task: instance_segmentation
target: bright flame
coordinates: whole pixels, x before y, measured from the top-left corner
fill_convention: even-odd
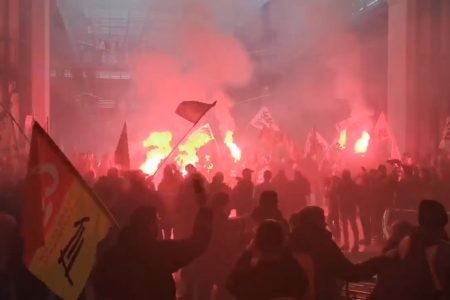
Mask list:
[[[143,146],[149,149],[146,156],[146,161],[139,167],[143,172],[151,175],[155,173],[159,165],[164,158],[170,153],[172,149],[171,145],[172,135],[170,132],[166,131],[164,132],[152,132],[147,139],[143,141]]]
[[[358,154],[365,154],[367,151],[369,145],[370,139],[371,138],[369,133],[367,131],[363,131],[363,132],[360,138],[356,141],[355,146],[355,152]]]
[[[347,138],[347,131],[348,130],[344,129],[340,132],[338,144],[340,148],[340,149],[344,149],[346,148]]]
[[[225,137],[224,142],[229,149],[232,157],[233,157],[235,163],[241,160],[241,150],[234,142],[233,135],[235,134],[231,131],[227,131]]]
[[[199,162],[199,158],[197,155],[197,150],[209,143],[213,138],[209,132],[203,127],[197,130],[191,134],[183,144],[178,147],[179,153],[175,159],[179,167],[181,168],[182,172],[185,172],[185,167],[189,164],[195,165]]]

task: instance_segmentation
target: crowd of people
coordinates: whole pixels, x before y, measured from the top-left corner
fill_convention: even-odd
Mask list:
[[[105,175],[98,178],[90,171],[86,179],[117,220],[119,227],[113,228],[97,248],[97,262],[80,299],[164,299],[220,300],[309,299],[326,300],[341,299],[345,282],[368,280],[377,275],[377,284],[371,296],[372,300],[385,299],[450,299],[450,247],[445,229],[448,219],[445,207],[449,193],[448,174],[437,168],[417,168],[393,164],[355,173],[345,170],[340,174],[326,177],[321,188],[327,204],[322,207],[313,205],[316,197],[307,175],[297,170],[290,179],[282,170],[275,175],[269,170],[264,171],[262,181],[256,183],[253,171],[246,168],[233,186],[228,186],[223,173],[217,172],[209,182],[193,165],[187,165],[185,176],[172,164],[164,168],[162,180],[157,184],[148,176],[139,171],[120,172],[117,168],[110,168]],[[9,183],[2,186],[0,213],[0,299],[48,299],[50,291],[30,274],[21,263],[21,241],[19,232],[22,185]],[[416,209],[419,227],[405,221],[394,222],[389,237],[385,236],[382,225],[383,215],[388,208]],[[346,252],[357,253],[361,251],[360,245],[374,245],[382,249],[378,255],[364,262],[353,263]]]

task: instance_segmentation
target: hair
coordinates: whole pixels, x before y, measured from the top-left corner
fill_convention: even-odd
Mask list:
[[[436,229],[442,229],[447,225],[448,221],[448,216],[444,206],[440,202],[433,200],[422,200],[419,205],[418,214],[418,221],[420,226],[425,228]]]
[[[326,226],[324,210],[320,207],[316,206],[307,206],[292,216],[290,220],[290,224],[293,229],[298,228],[304,226],[325,227]]]

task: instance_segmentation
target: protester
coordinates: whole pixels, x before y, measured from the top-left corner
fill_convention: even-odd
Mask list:
[[[179,194],[182,183],[182,178],[178,177],[175,169],[173,165],[169,165],[164,168],[163,177],[161,181],[158,186],[158,193],[161,198],[165,212],[161,224],[164,236],[164,238],[169,239],[171,238],[176,216],[176,204],[177,198]]]
[[[339,205],[340,216],[342,223],[343,239],[344,242],[342,248],[345,251],[349,249],[350,241],[350,237],[354,243],[350,251],[354,253],[359,251],[359,233],[356,221],[357,215],[357,207],[359,192],[358,188],[356,184],[352,179],[350,171],[344,170],[342,174],[341,184],[338,189]],[[349,231],[348,228],[350,224],[352,236],[349,235]]]
[[[259,184],[255,187],[255,193],[254,198],[256,199],[260,199],[261,194],[266,191],[272,191],[274,190],[274,186],[272,182],[272,172],[269,170],[265,170],[263,174],[263,182]]]
[[[369,279],[374,272],[374,266],[379,258],[373,260],[360,265],[355,265],[346,258],[337,245],[332,239],[331,233],[326,229],[325,216],[322,208],[314,206],[309,206],[292,216],[291,221],[292,232],[289,239],[289,245],[296,256],[309,256],[313,264],[312,274],[307,275],[310,278],[314,278],[314,283],[311,287],[312,291],[308,293],[314,296],[314,299],[323,300],[329,300],[340,299],[340,295],[343,287],[344,280],[358,281],[357,280]]]
[[[252,181],[252,175],[253,171],[247,168],[242,171],[242,178],[237,178],[238,182],[232,192],[232,197],[233,205],[236,209],[238,216],[242,216],[250,213],[254,204],[254,197],[253,199],[254,191],[254,185]]]
[[[404,262],[406,269],[405,284],[399,299],[420,300],[449,299],[450,293],[450,253],[449,238],[445,229],[448,222],[448,217],[444,206],[439,202],[432,200],[424,200],[419,204],[418,215],[418,219],[419,227],[413,231],[410,235],[402,240],[399,246],[399,251],[400,259]]]
[[[212,214],[210,210],[204,207],[206,196],[199,190],[198,201],[200,207],[195,222],[193,232],[190,238],[183,240],[157,240],[158,229],[156,208],[149,206],[140,207],[133,212],[129,225],[121,230],[118,243],[102,257],[100,257],[95,271],[94,280],[97,293],[105,299],[148,299],[175,300],[175,285],[172,273],[189,264],[207,248],[211,237],[212,219]]]
[[[229,195],[231,195],[231,189],[224,181],[224,174],[221,172],[217,172],[213,177],[211,183],[209,184],[208,191],[210,195],[215,195],[221,193],[225,193]]]
[[[285,238],[282,226],[277,222],[273,220],[265,220],[258,228],[254,242],[244,254],[240,257],[228,278],[227,283],[227,287],[231,293],[238,300],[265,300],[282,298],[295,299],[302,299],[305,294],[308,284],[305,273],[295,260],[291,253],[285,247]]]
[[[405,278],[407,270],[401,260],[397,258],[396,250],[398,253],[398,248],[401,241],[413,231],[413,225],[405,221],[398,221],[393,224],[391,228],[391,234],[382,251],[383,255],[391,256],[391,259],[385,260],[376,267],[377,282],[375,287],[370,296],[370,300],[396,300],[401,299],[402,288],[403,284],[402,280]]]
[[[230,212],[230,201],[228,193],[219,193],[212,195],[211,208],[214,216],[213,223],[213,233],[210,244],[205,253],[194,262],[193,269],[195,272],[195,300],[208,300],[212,299],[221,300],[227,300],[231,297],[225,288],[225,281],[226,277],[231,270],[231,267],[239,254],[239,232],[236,231],[231,221],[228,217]],[[216,286],[214,298],[213,296],[214,286]]]
[[[264,221],[270,219],[278,221],[282,227],[285,233],[287,233],[289,229],[288,223],[284,217],[282,213],[278,207],[278,196],[276,192],[272,191],[264,191],[261,195],[259,201],[259,205],[251,212],[251,217],[256,227],[260,226]]]

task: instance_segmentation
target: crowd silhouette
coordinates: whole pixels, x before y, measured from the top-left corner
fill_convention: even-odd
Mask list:
[[[283,171],[276,174],[266,170],[260,183],[256,183],[252,169],[244,169],[233,187],[227,185],[224,174],[218,171],[209,182],[193,165],[187,166],[185,176],[173,164],[164,168],[162,180],[156,186],[151,178],[139,171],[122,172],[112,167],[106,175],[94,180],[88,173],[93,188],[118,221],[120,227],[111,229],[108,235],[98,246],[96,263],[80,299],[114,300],[118,299],[249,300],[291,299],[324,300],[343,299],[346,282],[376,280],[370,299],[430,300],[450,299],[450,250],[449,239],[445,229],[449,219],[445,208],[448,187],[445,175],[440,176],[436,170],[408,168],[394,169],[390,172],[384,165],[354,175],[348,170],[325,179],[322,188],[326,204],[321,207],[312,205],[314,195],[309,179],[299,171],[294,172],[291,181]],[[21,262],[20,207],[22,196],[22,183],[4,183],[1,190],[0,231],[0,299],[51,299],[51,292],[27,271]],[[408,209],[413,208],[417,225],[410,221],[398,219],[389,226],[390,235],[386,236],[383,217],[387,209]],[[360,254],[368,249],[376,249],[365,259],[353,260],[351,255]],[[229,216],[233,209],[236,215]]]

